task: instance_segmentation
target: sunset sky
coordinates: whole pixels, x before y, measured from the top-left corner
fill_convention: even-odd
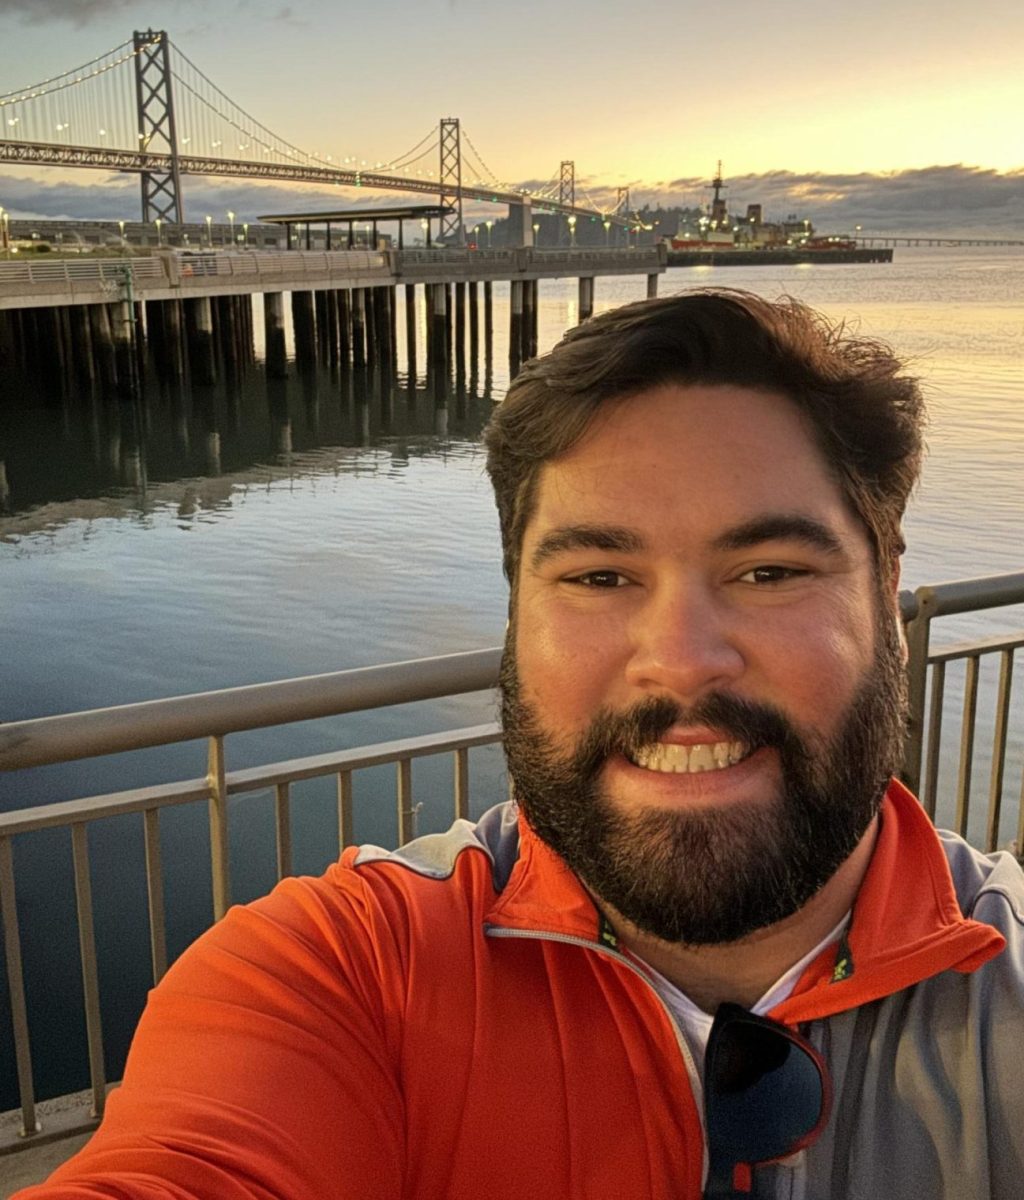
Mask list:
[[[633,0],[628,6],[603,0],[385,0],[359,8],[332,0],[283,5],[277,0],[219,3],[184,0],[171,8],[122,0],[0,0],[0,94],[69,69],[130,38],[133,29],[166,28],[173,42],[237,103],[281,136],[309,150],[376,160],[393,158],[412,147],[443,116],[458,116],[480,155],[499,178],[527,184],[546,182],[568,158],[587,187],[630,185],[634,202],[699,203],[719,158],[738,201],[763,199],[813,214],[828,211],[899,223],[894,197],[917,219],[923,206],[940,225],[956,212],[965,222],[1010,229],[1024,214],[1024,151],[1018,125],[1024,102],[1024,6],[1017,1],[867,0],[844,6],[780,0],[771,5],[743,0],[698,8],[664,0]],[[65,176],[1,167],[0,203],[36,210],[64,200],[67,212],[78,213],[85,190],[100,192],[121,181],[86,172]],[[193,181],[188,186],[209,193],[237,194],[238,184]]]

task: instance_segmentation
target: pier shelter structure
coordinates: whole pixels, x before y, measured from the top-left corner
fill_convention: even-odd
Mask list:
[[[432,246],[432,220],[440,221],[454,213],[456,209],[442,205],[412,205],[399,207],[361,208],[329,211],[259,216],[259,222],[283,226],[286,232],[285,246],[289,249],[313,249],[313,226],[325,226],[324,249],[355,249],[358,245],[379,250],[378,225],[393,223],[397,224],[397,249],[405,248],[405,223],[412,220],[422,232],[427,248]],[[334,226],[347,226],[347,234],[342,234],[343,241],[336,245],[332,237]],[[357,224],[364,228],[365,235],[361,242],[356,229]]]

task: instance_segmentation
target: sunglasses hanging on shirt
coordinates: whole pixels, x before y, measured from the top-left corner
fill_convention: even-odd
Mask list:
[[[709,1173],[703,1200],[743,1200],[751,1195],[754,1168],[785,1158],[812,1144],[824,1127],[831,1109],[831,1083],[822,1057],[808,1041],[784,1024],[751,1013],[736,1004],[724,1003],[718,1008],[707,1045],[704,1078],[704,1101],[709,1160]]]

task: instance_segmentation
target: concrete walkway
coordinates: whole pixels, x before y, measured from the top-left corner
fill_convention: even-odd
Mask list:
[[[43,1182],[56,1167],[69,1158],[89,1140],[90,1134],[82,1134],[0,1156],[0,1200],[6,1200],[17,1191],[32,1184]]]

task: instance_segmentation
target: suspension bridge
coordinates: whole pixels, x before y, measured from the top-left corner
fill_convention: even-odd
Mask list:
[[[507,205],[512,223],[530,245],[531,211],[562,213],[570,220],[595,217],[619,227],[633,225],[628,188],[617,188],[615,202],[603,209],[576,182],[574,161],[565,159],[544,187],[531,189],[499,178],[489,167],[458,118],[445,117],[404,153],[377,162],[304,150],[270,130],[229,97],[161,31],[148,30],[84,64],[36,84],[0,94],[0,163],[131,172],[140,176],[142,221],[176,224],[185,222],[182,176],[247,178],[436,195],[447,210],[438,235],[446,244],[465,245],[464,200]]]

